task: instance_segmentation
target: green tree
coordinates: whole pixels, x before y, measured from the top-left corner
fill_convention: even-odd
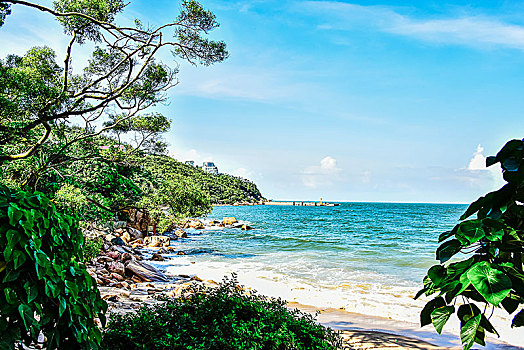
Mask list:
[[[427,303],[421,313],[421,322],[422,326],[432,323],[439,334],[452,315],[456,313],[460,321],[460,335],[464,349],[469,350],[475,342],[485,346],[485,332],[498,334],[488,319],[494,308],[502,308],[509,314],[513,314],[512,328],[524,326],[524,281],[523,262],[524,242],[524,140],[510,140],[495,157],[487,157],[486,162],[487,167],[500,163],[504,179],[507,183],[498,190],[487,194],[471,204],[461,218],[461,222],[451,230],[440,235],[439,242],[443,242],[436,252],[436,257],[441,263],[430,268],[424,280],[424,288],[418,293],[417,297],[423,294],[430,295],[438,293],[437,297]],[[468,259],[449,261],[459,253]],[[458,301],[462,304],[456,308]],[[471,218],[475,213],[477,218]]]

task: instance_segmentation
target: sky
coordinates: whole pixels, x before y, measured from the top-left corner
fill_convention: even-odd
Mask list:
[[[524,1],[276,1],[268,0],[238,1],[204,0],[202,4],[215,13],[221,26],[211,33],[211,38],[226,41],[230,55],[227,61],[208,67],[194,66],[181,61],[175,62],[168,52],[160,54],[164,64],[179,65],[178,85],[168,92],[169,103],[154,107],[172,120],[172,130],[166,134],[170,153],[179,160],[214,161],[221,172],[248,178],[256,183],[265,197],[276,200],[302,200],[467,203],[503,185],[499,167],[484,168],[485,157],[496,153],[509,139],[524,138]],[[13,53],[21,54],[31,46],[48,45],[63,55],[67,38],[53,18],[31,10],[15,7],[0,31],[0,57]],[[181,2],[133,0],[117,21],[125,24],[139,17],[144,24],[159,25],[175,19]],[[73,67],[81,67],[88,51],[86,47],[77,50]]]

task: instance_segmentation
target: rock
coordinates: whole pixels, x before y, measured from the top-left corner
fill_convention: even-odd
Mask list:
[[[161,247],[163,248],[160,248],[157,252],[157,254],[169,254],[169,250],[165,248]]]
[[[134,260],[130,260],[125,268],[127,272],[128,271],[138,276],[144,281],[167,282],[168,278],[160,271],[152,266],[142,262]]]
[[[118,228],[114,230],[115,233],[119,235],[122,235],[120,234],[124,233],[124,229],[122,228]]]
[[[108,234],[104,236],[104,238],[107,242],[111,242],[113,239],[118,238],[114,235],[112,234]]]
[[[127,230],[130,235],[132,239],[132,240],[143,239],[145,235],[140,231],[135,228],[131,227],[128,227]]]
[[[200,278],[196,276],[194,276],[189,280],[194,281],[202,282],[204,281]]]
[[[124,275],[125,271],[125,268],[124,264],[118,261],[115,261],[108,263],[107,267],[108,271],[121,275]]]
[[[102,263],[108,262],[112,262],[114,259],[108,256],[101,256],[97,257],[97,262]]]
[[[128,243],[133,240],[132,239],[130,235],[127,231],[126,231],[122,233],[121,238],[125,243]]]
[[[147,229],[150,224],[150,218],[148,214],[142,211],[134,209],[130,209],[129,212],[130,223],[128,225],[144,233],[147,232]]]
[[[123,238],[117,237],[116,237],[111,240],[111,242],[112,244],[122,246],[126,244],[122,239]]]
[[[241,229],[244,230],[250,230],[254,229],[250,226],[245,224],[243,225],[242,225]]]
[[[189,228],[198,229],[204,229],[205,227],[205,226],[201,221],[197,220],[193,220],[188,223]]]
[[[150,247],[160,247],[165,246],[163,247],[168,247],[170,243],[170,238],[166,236],[149,236],[144,238],[144,244]]]
[[[121,262],[125,262],[129,260],[132,260],[133,258],[133,256],[129,253],[125,252],[127,253],[122,254],[121,258]]]
[[[154,261],[163,261],[165,260],[163,256],[160,254],[156,253],[155,252],[152,256],[151,260]]]
[[[238,222],[235,217],[223,217],[222,223],[225,225],[231,225]]]
[[[177,229],[179,230],[176,230],[174,234],[176,234],[174,235],[180,238],[187,238],[188,236],[186,232],[182,229]]]
[[[188,255],[184,252],[182,251],[178,251],[177,250],[176,255]]]
[[[239,223],[235,223],[231,225],[232,228],[237,229],[241,229],[243,226],[243,224]]]
[[[121,255],[119,252],[111,251],[110,251],[105,254],[108,258],[109,257],[114,260],[119,260],[121,259]]]
[[[144,281],[141,278],[136,275],[133,275],[131,279],[133,282],[137,283],[141,283]]]
[[[111,273],[110,276],[111,278],[115,279],[120,282],[123,281],[124,281],[124,279],[121,274],[115,273]]]

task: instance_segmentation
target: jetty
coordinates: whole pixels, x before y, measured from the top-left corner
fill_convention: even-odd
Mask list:
[[[271,201],[271,200],[263,202],[262,205],[271,205],[290,206],[304,206],[325,207],[333,207],[341,205],[338,203],[332,203],[324,202],[321,198],[319,202],[313,201],[315,202],[301,201]]]

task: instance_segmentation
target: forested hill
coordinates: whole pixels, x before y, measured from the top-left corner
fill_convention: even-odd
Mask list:
[[[222,174],[216,175],[207,173],[201,169],[182,163],[166,155],[149,155],[143,159],[143,166],[149,171],[153,173],[157,173],[161,172],[162,177],[182,178],[188,182],[196,184],[204,192],[209,195],[211,204],[231,204],[241,202],[256,202],[264,198],[255,183],[245,179],[226,174]]]

